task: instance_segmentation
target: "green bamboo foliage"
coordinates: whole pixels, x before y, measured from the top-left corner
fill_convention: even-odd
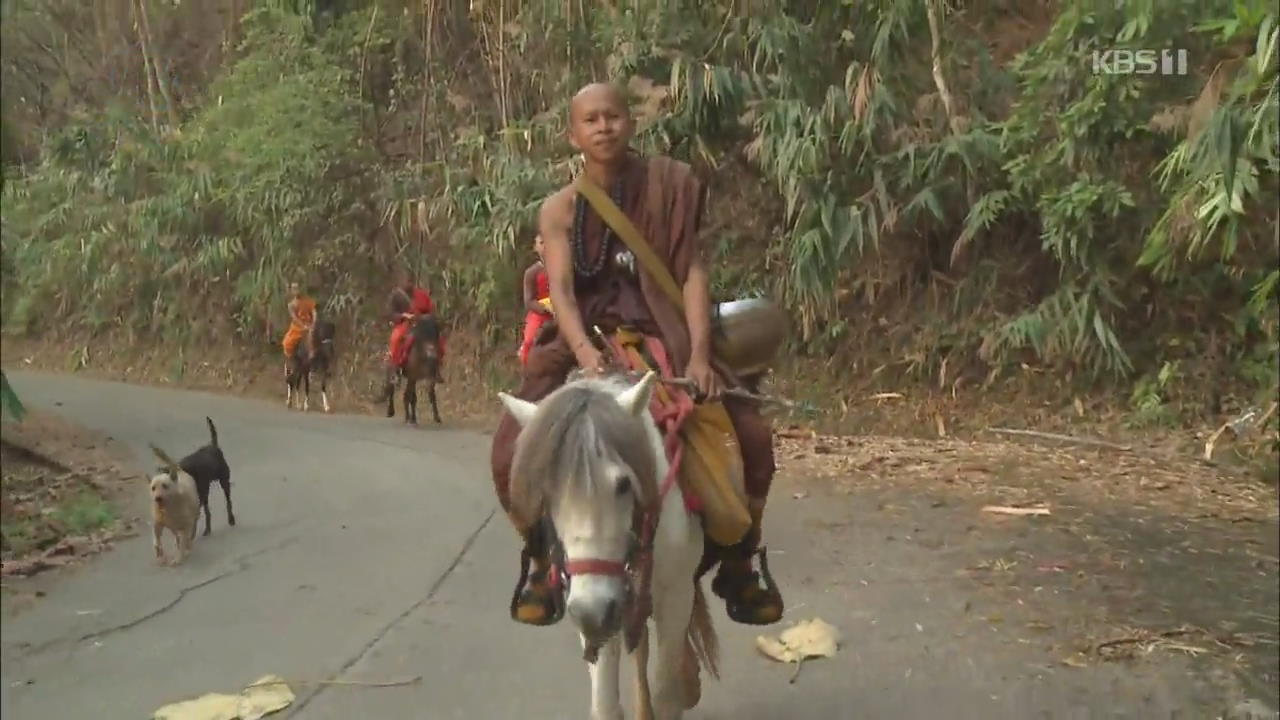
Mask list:
[[[0,369],[0,412],[12,418],[17,421],[21,421],[25,416],[26,412],[25,407],[11,386],[4,372]]]

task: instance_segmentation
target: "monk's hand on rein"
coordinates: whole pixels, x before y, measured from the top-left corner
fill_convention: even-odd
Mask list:
[[[719,380],[708,361],[694,356],[690,361],[686,369],[686,377],[693,386],[695,393],[695,401],[700,402],[717,400],[721,393]]]
[[[594,345],[589,342],[583,342],[575,352],[575,356],[581,369],[588,375],[598,375],[603,373],[605,369],[605,356]]]

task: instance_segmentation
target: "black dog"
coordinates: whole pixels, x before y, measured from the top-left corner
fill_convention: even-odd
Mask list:
[[[217,480],[221,487],[226,501],[229,525],[234,526],[236,522],[232,508],[230,489],[230,470],[224,455],[219,447],[216,429],[212,420],[206,417],[211,436],[211,442],[180,460],[178,464],[181,469],[193,477],[196,483],[199,503],[205,517],[205,528],[203,535],[208,536],[211,532],[211,515],[208,502],[210,488],[213,481]]]

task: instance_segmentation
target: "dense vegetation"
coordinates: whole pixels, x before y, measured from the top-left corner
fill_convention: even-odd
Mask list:
[[[134,338],[191,332],[178,318],[207,315],[255,343],[277,322],[287,281],[303,276],[333,314],[367,324],[390,263],[400,257],[421,267],[453,324],[502,347],[516,343],[518,281],[539,200],[571,175],[574,160],[561,134],[567,97],[585,81],[609,77],[630,87],[642,120],[642,145],[697,162],[714,182],[719,295],[764,292],[784,300],[799,322],[798,352],[824,356],[854,346],[921,380],[970,373],[980,382],[1027,363],[1075,383],[1116,383],[1131,393],[1135,421],[1158,423],[1187,411],[1219,413],[1276,396],[1280,221],[1278,217],[1277,10],[1268,0],[1135,0],[1128,2],[1001,0],[948,5],[941,1],[617,0],[602,2],[342,0],[6,0],[3,4],[3,310],[6,333],[109,331]],[[1092,52],[1114,48],[1186,48],[1191,68],[1185,76],[1095,73]]]

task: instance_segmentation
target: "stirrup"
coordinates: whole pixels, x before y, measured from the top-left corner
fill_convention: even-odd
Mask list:
[[[546,570],[531,575],[530,570],[532,555],[526,546],[521,552],[521,571],[511,599],[509,611],[512,620],[525,624],[537,626],[549,626],[557,623],[564,617],[565,607],[563,594],[551,587]]]
[[[760,569],[758,573],[750,568],[751,556],[746,561],[747,572],[726,571],[723,564],[712,583],[712,591],[724,600],[727,614],[735,622],[748,625],[771,625],[782,619],[785,607],[781,594],[769,570],[765,546],[751,554],[760,558]],[[762,579],[765,586],[758,585]]]

